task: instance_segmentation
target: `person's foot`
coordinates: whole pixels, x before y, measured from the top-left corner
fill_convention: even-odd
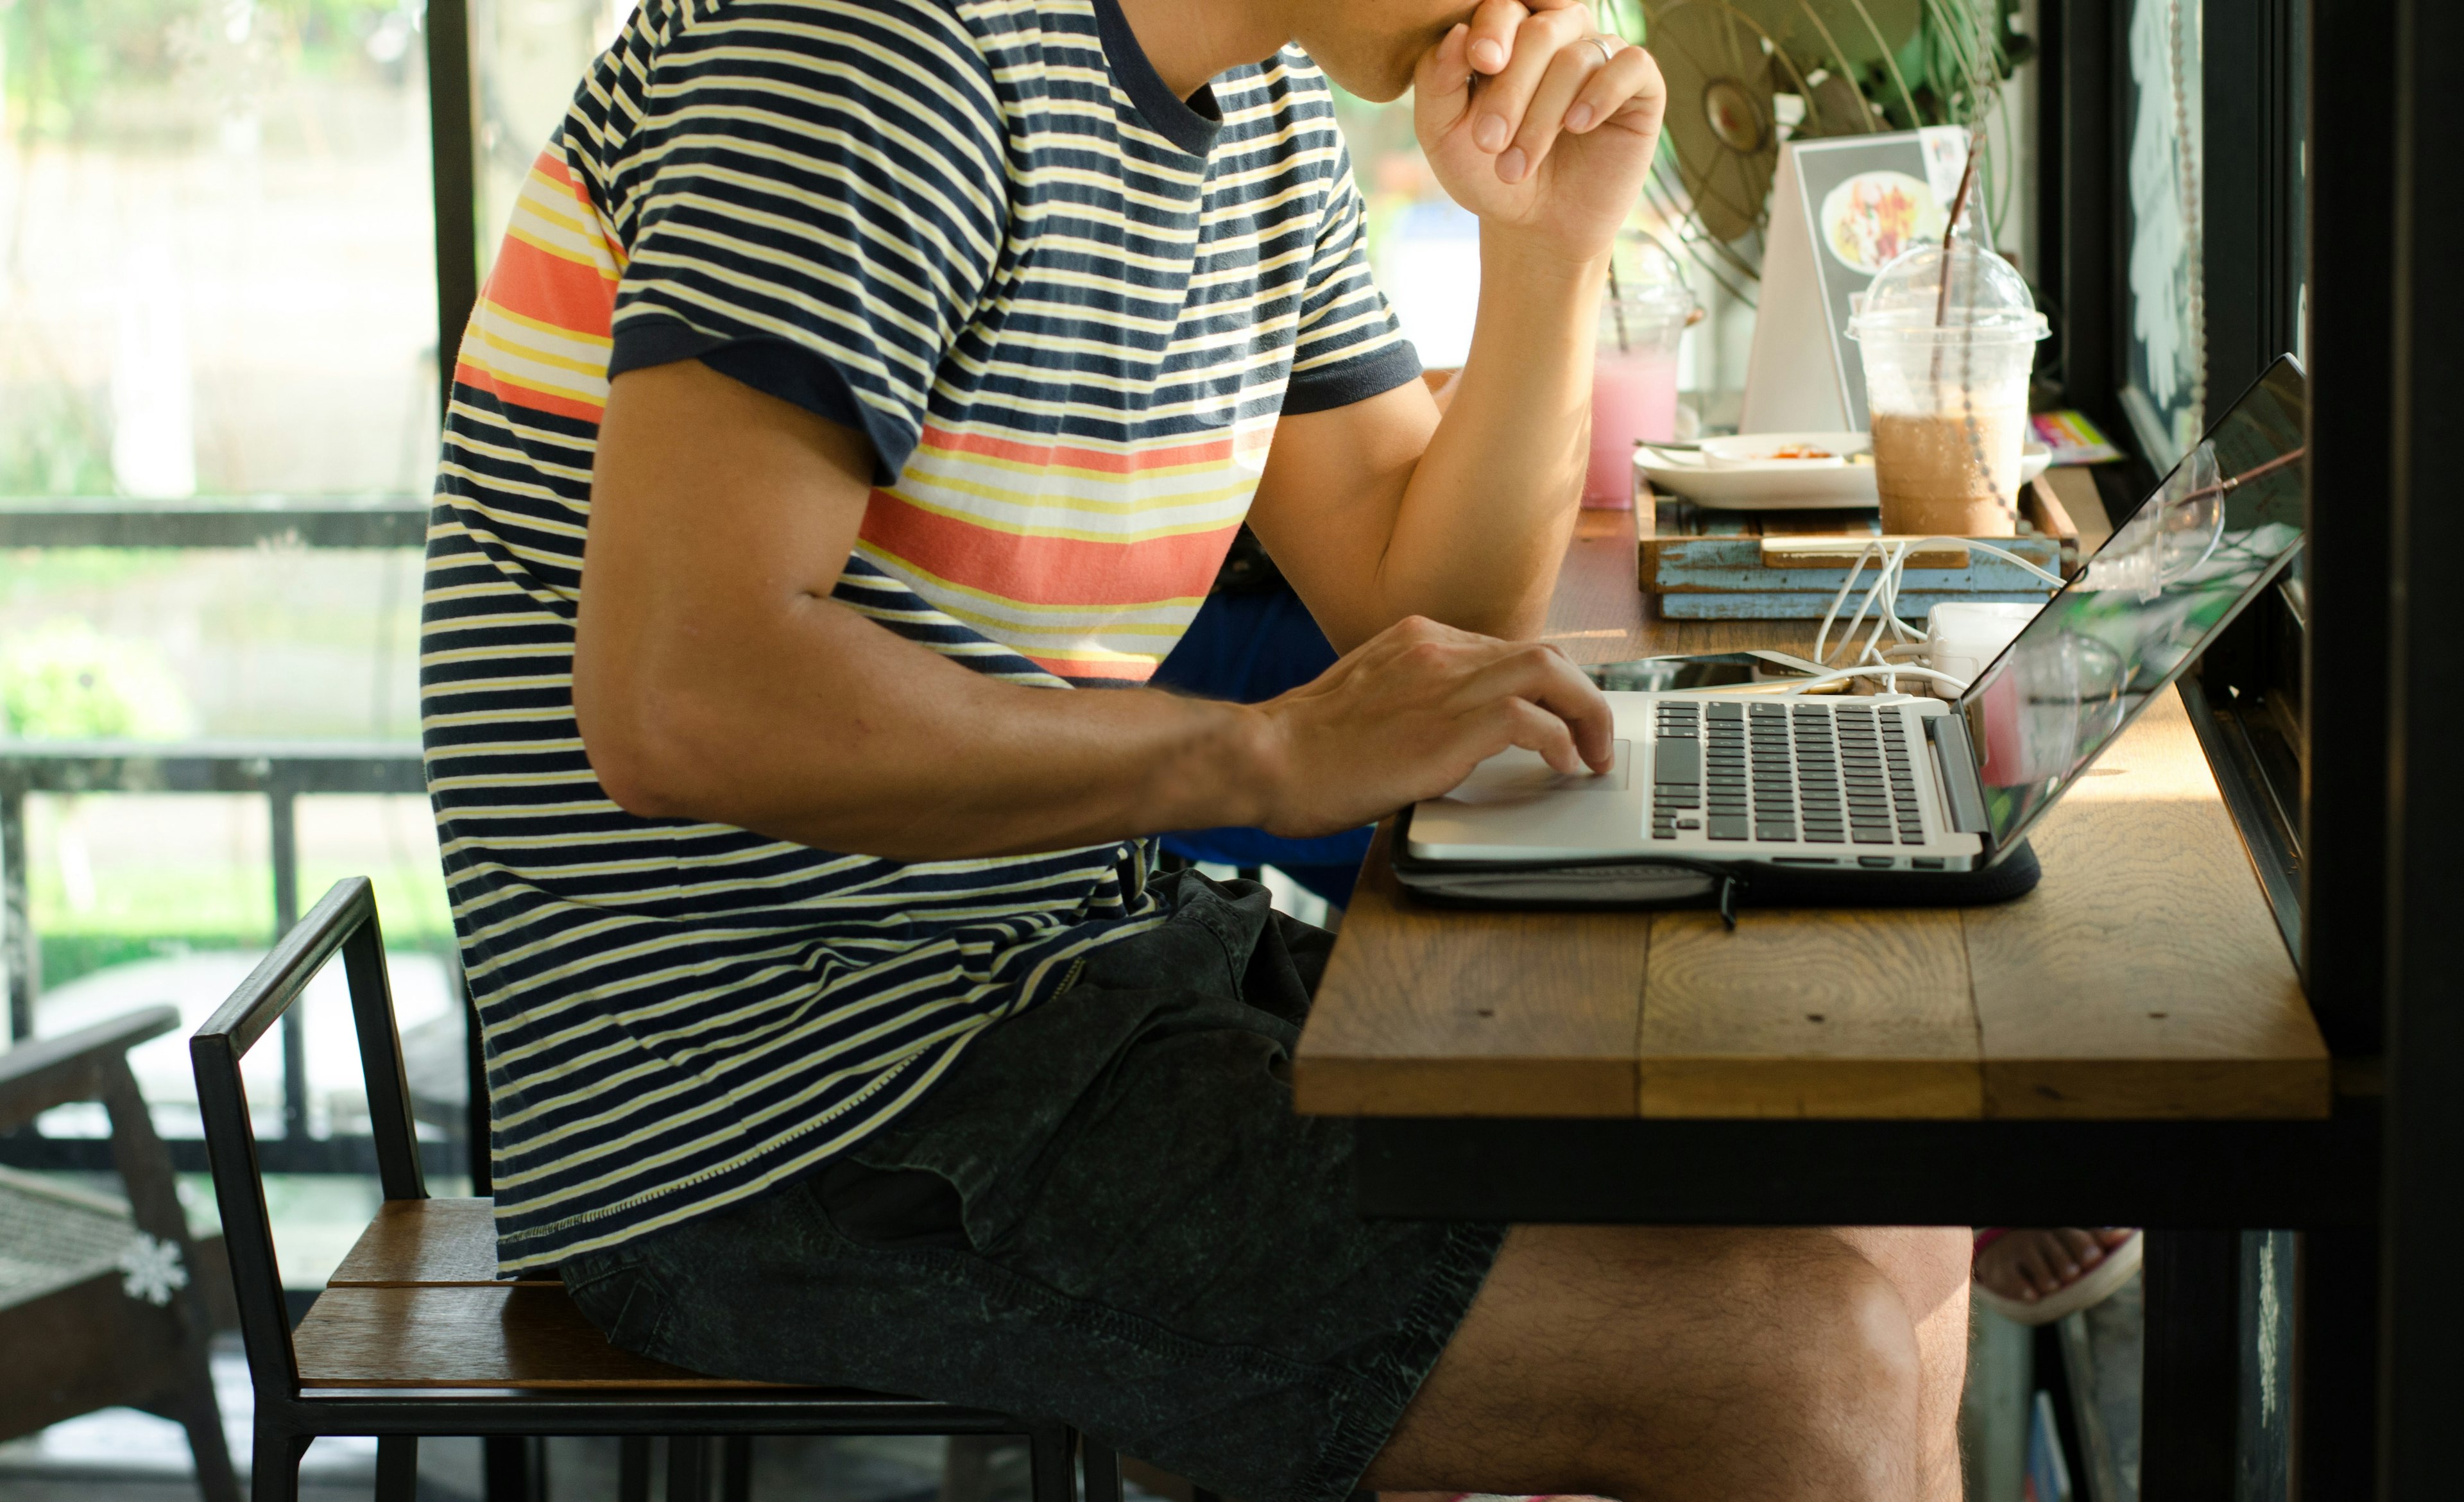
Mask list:
[[[2030,1324],[2044,1323],[2100,1301],[2120,1287],[2140,1263],[2140,1232],[2124,1227],[2067,1228],[2008,1228],[1980,1247],[1972,1268],[1980,1300],[2009,1317]]]

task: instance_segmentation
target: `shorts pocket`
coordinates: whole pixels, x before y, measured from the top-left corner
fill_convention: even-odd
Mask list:
[[[833,1160],[815,1178],[814,1194],[834,1227],[848,1240],[875,1249],[976,1249],[964,1224],[964,1210],[957,1188],[944,1174],[926,1167],[879,1167],[861,1160],[862,1146],[854,1154]]]
[[[562,1268],[568,1296],[612,1346],[640,1355],[658,1356],[657,1347],[666,1329],[672,1304],[641,1259],[617,1256],[603,1261],[597,1258],[571,1259]]]

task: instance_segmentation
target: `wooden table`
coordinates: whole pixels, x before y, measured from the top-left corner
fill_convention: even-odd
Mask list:
[[[2287,1475],[2295,1419],[2263,1391],[2328,1393],[2371,1381],[2365,1348],[2320,1335],[2366,1316],[2381,1104],[2368,1070],[2334,1067],[2180,698],[2168,691],[2035,830],[2044,884],[2012,904],[1962,911],[1743,911],[1734,934],[1709,914],[1577,914],[1426,909],[1398,892],[1381,838],[1371,851],[1292,1067],[1299,1109],[1355,1119],[1357,1197],[1366,1215],[1597,1224],[1952,1224],[1956,1226],[2148,1226],[2141,1493],[2150,1501],[2239,1495],[2246,1475]],[[1740,621],[1659,621],[1636,590],[1630,515],[1591,512],[1558,579],[1547,633],[1581,662],[1745,648],[1811,649],[1811,629]],[[2269,1277],[2293,1262],[2297,1227],[2305,1292],[2287,1298]]]
[[[2295,1425],[2333,1424],[2330,1403],[2261,1403],[2253,1394],[2368,1380],[2327,1352],[2326,1332],[2365,1315],[2381,1107],[2370,1072],[2329,1060],[2259,885],[2177,696],[2167,694],[2031,836],[2045,872],[2038,890],[2008,905],[1959,911],[1744,911],[1733,934],[1709,914],[1465,912],[1418,907],[1397,889],[1382,841],[1372,850],[1294,1061],[1298,1109],[1354,1119],[1358,1204],[1370,1216],[1658,1225],[2135,1225],[2148,1227],[2142,1496],[2235,1497],[2243,1474],[2285,1474]],[[1589,514],[1562,570],[1547,633],[1580,660],[1812,644],[1782,623],[1659,621],[1636,590],[1631,518]],[[2292,1230],[2301,1230],[2302,1294],[2285,1297],[2267,1270],[2291,1265]]]
[[[2045,874],[2036,892],[2007,905],[1962,910],[1747,911],[1732,934],[1715,914],[1472,913],[1419,907],[1398,890],[1382,841],[1372,851],[1296,1060],[1300,1110],[1348,1115],[1567,1117],[2300,1118],[2330,1114],[2330,1063],[2266,901],[2180,701],[2169,690],[2048,816],[2032,837]],[[1592,512],[1569,554],[1547,633],[1582,662],[1761,646],[1811,651],[1811,631],[1765,622],[1664,622],[1649,614],[1635,585],[1631,514]]]

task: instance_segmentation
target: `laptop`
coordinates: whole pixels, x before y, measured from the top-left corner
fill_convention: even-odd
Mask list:
[[[1520,748],[1488,759],[1453,791],[1413,807],[1398,840],[1397,877],[1422,895],[1458,900],[1650,902],[1698,895],[1738,872],[1826,878],[1816,885],[1910,889],[1911,873],[1986,872],[2023,850],[2026,833],[2112,742],[2293,560],[2303,539],[2305,373],[2285,355],[2244,393],[2108,541],[1955,701],[1901,694],[1876,696],[1611,691],[1616,760],[1607,773],[1565,776]]]

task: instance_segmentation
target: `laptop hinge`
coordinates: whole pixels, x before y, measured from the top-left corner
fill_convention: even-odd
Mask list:
[[[1955,708],[1951,713],[1927,717],[1925,723],[1949,806],[1951,827],[1955,831],[1990,834],[1991,828],[1972,745],[1967,733],[1964,718]]]

